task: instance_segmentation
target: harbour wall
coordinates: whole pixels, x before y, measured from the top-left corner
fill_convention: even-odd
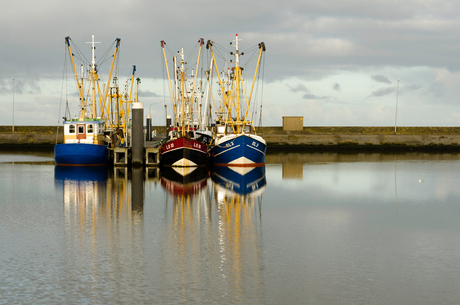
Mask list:
[[[63,143],[63,126],[14,126],[14,133],[11,126],[0,126],[0,146],[25,146],[29,145],[44,146],[48,146],[53,145],[57,143]]]
[[[312,150],[449,150],[460,151],[460,127],[398,127],[396,135],[393,127],[304,127],[302,131],[286,131],[281,127],[258,127],[256,132],[265,138],[270,151],[283,150],[301,150],[305,149]],[[63,142],[63,131],[62,126],[15,126],[15,132],[12,132],[12,126],[0,126],[0,146],[52,145]],[[151,130],[156,130],[158,134],[166,134],[166,128],[162,126],[154,126]]]

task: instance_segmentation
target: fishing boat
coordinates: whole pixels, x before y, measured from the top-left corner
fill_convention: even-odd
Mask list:
[[[191,73],[191,78],[194,81],[187,81],[186,72],[186,65],[183,48],[173,57],[174,73],[174,91],[169,72],[168,63],[165,50],[166,43],[161,41],[171,95],[174,112],[174,122],[168,132],[167,138],[160,148],[160,163],[162,166],[185,167],[206,166],[208,153],[207,146],[211,141],[212,137],[212,132],[201,128],[199,117],[201,117],[200,109],[202,94],[201,83],[197,87],[197,74]],[[199,46],[198,58],[196,68],[198,70],[202,46],[205,41],[201,38],[198,42]],[[178,55],[180,61],[178,62]]]
[[[250,105],[254,87],[260,67],[261,59],[265,50],[265,44],[262,42],[258,44],[258,49],[257,64],[250,92],[248,96],[243,83],[244,79],[242,73],[244,69],[240,64],[240,56],[245,54],[239,50],[239,37],[236,33],[235,44],[236,49],[235,53],[231,52],[230,55],[234,55],[235,61],[230,61],[231,66],[223,77],[222,79],[218,71],[213,49],[214,43],[209,40],[206,47],[210,50],[214,64],[216,68],[222,99],[221,107],[217,113],[217,118],[215,126],[216,130],[210,150],[210,163],[215,166],[228,166],[245,167],[264,166],[267,145],[265,140],[259,135],[257,135],[250,109]],[[223,78],[227,77],[226,82]]]
[[[126,106],[120,109],[119,105],[121,94],[118,93],[118,86],[115,80],[113,86],[106,85],[105,90],[101,90],[99,82],[98,67],[96,63],[94,34],[91,41],[92,51],[92,60],[88,70],[89,71],[85,71],[85,64],[81,63],[81,70],[79,76],[75,66],[74,54],[71,47],[71,41],[70,37],[65,37],[65,42],[68,49],[77,86],[79,99],[79,115],[72,118],[68,109],[68,101],[66,108],[66,114],[63,121],[64,137],[64,144],[55,144],[54,151],[55,161],[56,165],[67,166],[94,166],[107,165],[109,160],[109,146],[125,144],[126,134],[126,124],[128,113],[122,111]],[[114,41],[115,47],[112,63],[109,75],[110,80],[120,44],[120,39],[118,38]],[[114,97],[117,101],[116,108],[118,109],[114,117],[110,110],[115,103],[111,103]],[[134,78],[135,67],[134,66],[132,78]],[[84,55],[78,54],[80,58],[84,58]],[[110,97],[109,103],[106,103],[108,97]]]

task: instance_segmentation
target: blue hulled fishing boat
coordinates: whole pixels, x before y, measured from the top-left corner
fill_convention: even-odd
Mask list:
[[[239,38],[236,34],[235,45],[236,49],[235,53],[231,52],[230,54],[235,56],[235,61],[230,61],[230,66],[224,76],[227,80],[221,79],[213,51],[213,42],[208,40],[207,47],[210,50],[217,73],[220,87],[221,98],[222,98],[220,107],[217,112],[216,131],[210,150],[210,160],[212,165],[217,166],[234,166],[245,167],[264,166],[267,145],[265,140],[256,133],[250,108],[251,99],[260,66],[261,60],[265,50],[265,44],[262,42],[258,44],[258,58],[251,89],[248,96],[243,84],[244,79],[242,72],[244,69],[240,64],[240,56],[245,54],[239,50]]]
[[[71,41],[70,37],[65,37],[65,42],[69,53],[78,90],[80,106],[80,115],[71,119],[67,117],[68,108],[65,115],[63,123],[64,131],[64,143],[55,145],[54,149],[55,165],[70,166],[94,166],[107,165],[109,153],[107,145],[107,139],[105,135],[106,130],[106,116],[108,111],[103,111],[109,88],[108,85],[104,93],[100,91],[99,78],[97,66],[95,60],[95,43],[93,34],[92,39],[92,61],[87,72],[84,71],[84,64],[81,65],[80,76],[75,68],[74,55],[71,48]],[[110,79],[117,52],[119,47],[120,39],[116,39],[116,44],[109,79]],[[98,112],[97,108],[98,103],[101,108]]]

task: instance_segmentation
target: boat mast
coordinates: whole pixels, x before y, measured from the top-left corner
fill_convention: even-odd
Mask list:
[[[181,115],[182,135],[183,136],[185,136],[185,89],[186,91],[185,85],[186,79],[185,72],[185,68],[184,55],[183,48],[181,48],[181,68],[180,72],[181,76],[181,92],[182,90],[181,98],[182,104]]]
[[[116,45],[114,53],[110,71],[108,80],[105,93],[104,94],[103,101],[101,101],[102,106],[101,107],[101,117],[104,118],[105,113],[106,109],[105,109],[107,97],[108,96],[109,86],[113,70],[114,65],[118,51],[121,39],[117,37],[116,41]],[[106,112],[109,113],[109,111]]]
[[[74,61],[73,54],[71,50],[70,44],[70,40],[71,40],[69,36],[68,35],[65,39],[68,49],[72,63],[72,68],[73,66],[74,73],[76,80],[80,98],[81,110],[84,115],[85,109],[83,94],[83,90],[82,85],[83,85],[83,81],[82,79],[82,84],[80,84],[77,73]]]
[[[247,107],[244,120],[246,121],[247,116],[249,112],[249,106],[252,96],[254,85],[258,71],[259,67],[263,52],[265,52],[266,48],[264,42],[260,42],[262,43],[259,43],[259,55],[255,72],[252,85],[251,88],[250,94],[248,100],[248,104],[247,102],[248,107]],[[253,126],[254,131],[255,133],[255,126]]]
[[[241,79],[240,75],[239,56],[240,56],[239,51],[239,43],[238,34],[236,34],[235,37],[235,44],[236,48],[235,57],[235,71],[234,69],[235,76],[234,74],[236,85],[236,99],[235,103],[236,111],[237,118],[236,119],[237,126],[236,133],[240,133],[241,131],[241,126],[240,103],[240,83]]]
[[[177,116],[175,100],[175,96],[173,92],[172,87],[171,80],[169,72],[168,63],[165,52],[165,48],[164,47],[166,44],[164,40],[161,40],[161,46],[163,50],[163,52],[168,78],[171,94],[172,101],[174,109],[175,121],[176,124],[177,120]],[[174,67],[176,66],[175,59],[175,57],[173,57],[173,61]],[[174,70],[175,72],[175,69]],[[176,79],[176,76],[175,77]]]
[[[204,44],[204,40],[205,39],[201,38],[198,40],[199,46],[198,58],[196,66],[194,82],[193,83],[193,89],[191,93],[191,100],[192,98],[191,104],[191,108],[192,106],[191,112],[192,112],[196,86],[196,81],[198,73],[198,71],[201,55],[201,51],[202,47]],[[201,91],[201,88],[200,89]],[[191,114],[190,115],[191,117]]]
[[[206,125],[207,107],[208,107],[209,91],[211,90],[211,86],[212,72],[213,61],[211,61],[210,65],[209,74],[208,72],[207,74],[205,70],[207,80],[207,84],[208,84],[206,91],[205,106],[205,108],[201,124],[201,129],[205,129],[204,128]]]
[[[96,117],[96,95],[95,86],[98,79],[98,77],[96,69],[95,58],[96,58],[95,53],[95,43],[101,43],[99,42],[95,42],[94,39],[94,35],[92,35],[92,41],[86,43],[91,43],[92,45],[92,55],[91,70],[90,75],[91,73],[92,96],[92,118],[95,119]]]
[[[228,109],[228,105],[227,96],[225,93],[224,83],[223,82],[220,76],[220,75],[212,47],[214,43],[213,41],[209,40],[207,42],[206,48],[210,50],[216,71],[217,76],[218,78],[218,82],[220,86],[222,94],[223,102],[223,104],[227,106]]]

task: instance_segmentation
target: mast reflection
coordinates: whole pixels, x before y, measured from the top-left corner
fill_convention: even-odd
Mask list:
[[[90,252],[97,268],[102,268],[102,257],[109,254],[126,255],[135,257],[139,255],[139,251],[133,245],[142,245],[143,228],[144,183],[142,171],[102,167],[71,167],[55,166],[55,183],[58,193],[62,193],[64,213],[66,244],[69,265],[73,268],[89,268],[77,258],[81,255],[87,257]],[[90,273],[98,270],[86,270]]]
[[[245,169],[239,172],[223,167],[211,172],[212,184],[209,183],[206,170],[196,168],[183,175],[171,168],[162,169],[161,183],[166,192],[166,206],[171,206],[167,201],[172,200],[172,212],[167,212],[162,251],[162,272],[168,275],[163,278],[163,285],[181,286],[190,284],[198,279],[203,288],[219,291],[235,298],[243,295],[244,291],[250,290],[256,299],[263,299],[263,291],[261,287],[263,268],[261,254],[261,210],[262,196],[266,183],[264,167]]]

